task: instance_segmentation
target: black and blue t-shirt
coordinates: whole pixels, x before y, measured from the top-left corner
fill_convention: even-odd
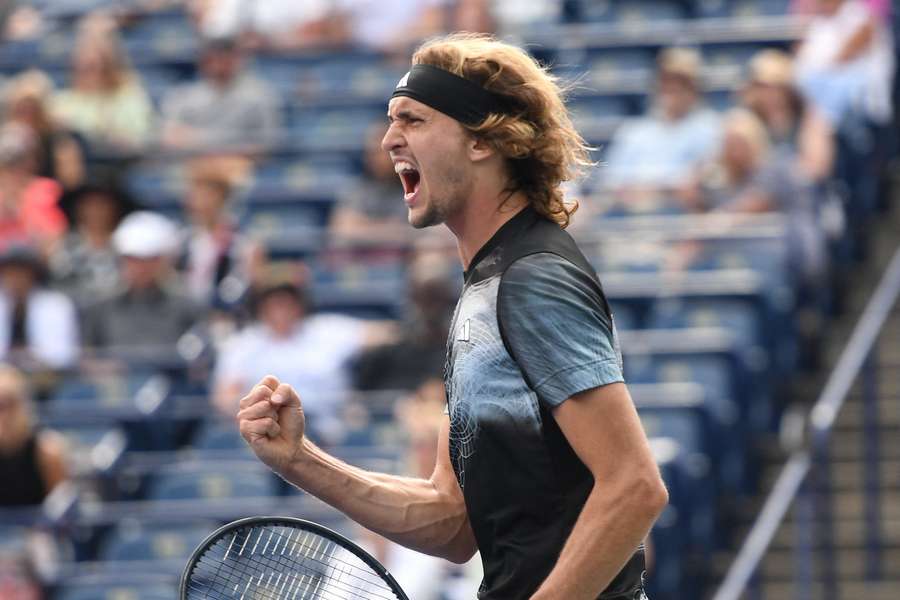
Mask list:
[[[465,284],[451,324],[445,379],[450,420],[450,458],[465,499],[468,515],[483,560],[484,576],[479,599],[510,600],[530,597],[551,571],[593,486],[593,476],[574,452],[553,418],[551,410],[578,392],[622,381],[622,362],[612,316],[596,274],[566,231],[528,207],[507,222],[474,257],[465,276]],[[600,598],[633,598],[640,589],[644,567],[643,552],[640,548]]]

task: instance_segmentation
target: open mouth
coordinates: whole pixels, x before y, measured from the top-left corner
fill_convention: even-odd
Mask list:
[[[400,177],[404,190],[404,197],[406,201],[411,201],[418,192],[420,184],[420,173],[411,163],[404,161],[398,161],[395,165],[395,170]]]

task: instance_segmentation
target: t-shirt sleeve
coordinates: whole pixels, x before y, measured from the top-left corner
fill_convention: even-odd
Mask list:
[[[614,326],[606,311],[601,289],[593,278],[568,260],[551,253],[539,253],[520,259],[507,268],[501,281],[498,299],[498,319],[505,343],[529,384],[544,404],[555,407],[576,393],[617,382],[623,382],[622,363]]]

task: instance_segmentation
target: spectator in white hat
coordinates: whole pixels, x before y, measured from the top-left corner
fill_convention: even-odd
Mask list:
[[[131,214],[122,221],[113,235],[113,245],[122,262],[122,286],[110,296],[100,300],[86,309],[84,317],[84,341],[88,348],[123,351],[140,355],[170,352],[172,347],[184,333],[196,323],[200,315],[194,303],[171,287],[172,264],[178,245],[178,230],[175,224],[162,215],[148,211],[139,211]]]

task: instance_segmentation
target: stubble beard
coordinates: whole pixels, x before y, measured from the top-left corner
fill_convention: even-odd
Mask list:
[[[460,169],[449,168],[441,179],[441,188],[445,193],[441,196],[432,196],[421,214],[415,216],[410,210],[409,219],[410,225],[417,230],[446,223],[449,218],[460,210],[464,204],[469,193],[464,172]]]

